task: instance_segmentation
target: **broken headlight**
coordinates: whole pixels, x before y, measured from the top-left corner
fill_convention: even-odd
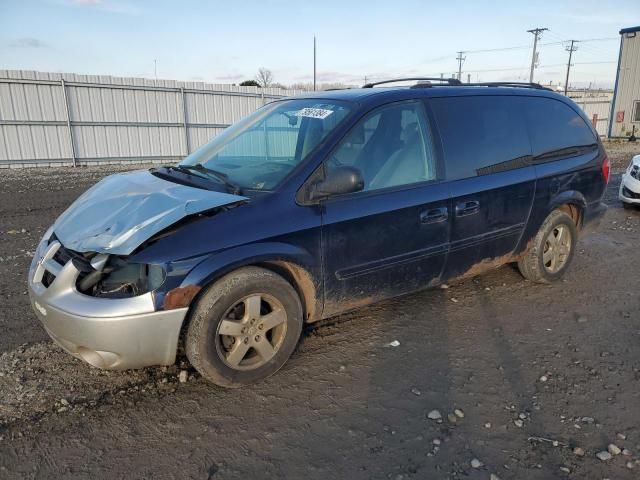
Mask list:
[[[90,259],[91,268],[85,268],[80,277],[77,284],[78,290],[88,295],[110,298],[127,298],[141,295],[157,289],[163,284],[166,276],[164,268],[160,265],[132,263],[128,262],[126,258],[112,255],[98,254]]]

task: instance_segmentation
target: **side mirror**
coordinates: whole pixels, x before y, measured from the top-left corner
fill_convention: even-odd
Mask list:
[[[364,180],[360,170],[353,167],[346,166],[342,166],[332,170],[327,174],[326,178],[313,186],[310,192],[310,200],[317,200],[331,196],[336,195],[351,193],[363,190],[364,186]]]

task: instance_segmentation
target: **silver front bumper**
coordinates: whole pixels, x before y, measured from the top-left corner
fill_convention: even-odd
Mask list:
[[[32,307],[47,332],[56,343],[73,355],[99,368],[112,369],[138,368],[153,365],[169,365],[174,363],[180,330],[188,308],[165,311],[156,311],[151,293],[129,298],[115,299],[91,297],[78,292],[75,287],[79,272],[71,260],[62,266],[55,257],[60,245],[57,241],[49,242],[46,234],[34,257],[29,273],[28,286]],[[47,271],[55,276],[52,282],[42,283]]]

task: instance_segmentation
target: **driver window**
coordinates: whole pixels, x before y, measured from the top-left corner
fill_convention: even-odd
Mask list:
[[[420,102],[403,102],[382,107],[369,114],[354,127],[345,138],[327,163],[327,170],[341,166],[351,166],[360,170],[365,182],[364,190],[367,191],[433,180],[436,179],[435,158],[424,108]]]

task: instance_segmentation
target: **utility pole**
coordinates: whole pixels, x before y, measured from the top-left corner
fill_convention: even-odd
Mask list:
[[[157,82],[157,59],[154,59],[154,73],[155,79]]]
[[[534,34],[534,40],[532,56],[530,74],[529,82],[533,84],[534,72],[537,56],[537,44],[538,40],[541,36],[542,32],[547,31],[549,28],[536,28],[531,30],[527,30],[528,33]]]
[[[317,88],[316,77],[316,38],[314,35],[313,42],[313,89],[315,92]]]
[[[569,82],[569,77],[571,65],[572,55],[573,52],[577,50],[577,47],[574,47],[574,44],[578,41],[576,40],[571,40],[571,45],[564,48],[569,52],[569,57],[567,67],[565,84],[564,91],[564,95],[566,96],[567,94]]]
[[[457,79],[461,81],[462,66],[464,61],[466,60],[466,57],[464,57],[461,55],[465,52],[464,51],[460,51],[456,53],[458,53],[458,57],[457,55],[456,60],[458,60],[458,75]]]

